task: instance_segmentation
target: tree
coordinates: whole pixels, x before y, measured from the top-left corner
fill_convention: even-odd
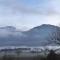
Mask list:
[[[21,51],[18,47],[18,49],[16,49],[17,59],[18,60],[20,60],[20,55]]]
[[[47,60],[57,60],[57,54],[52,50],[51,50],[47,57]]]
[[[49,32],[49,37],[45,38],[50,42],[47,44],[51,44],[51,41],[53,44],[53,42],[59,45],[60,45],[60,28],[55,28],[55,30],[50,33]]]

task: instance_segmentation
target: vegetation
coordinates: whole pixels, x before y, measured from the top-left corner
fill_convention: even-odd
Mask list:
[[[0,56],[0,60],[60,60],[60,55],[55,53],[52,49],[49,54],[45,57],[46,56],[39,56],[41,55],[30,57],[31,56],[27,57],[23,57],[23,55],[21,58],[17,52],[17,56],[11,55],[6,55],[6,54],[1,57]]]
[[[0,60],[46,60],[45,57],[35,56],[37,57],[20,57],[8,56],[2,56],[4,57],[0,57]]]

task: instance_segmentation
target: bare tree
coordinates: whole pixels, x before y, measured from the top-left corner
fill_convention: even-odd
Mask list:
[[[56,27],[54,31],[51,32],[53,33],[49,33],[49,37],[45,38],[50,42],[47,44],[50,44],[54,42],[55,43],[59,45],[60,45],[60,28],[58,28]]]

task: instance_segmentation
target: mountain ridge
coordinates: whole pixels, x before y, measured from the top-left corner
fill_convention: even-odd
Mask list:
[[[52,38],[56,37],[52,34],[55,33],[56,33],[58,30],[60,34],[60,27],[48,24],[44,24],[39,26],[38,26],[31,29],[27,31],[16,31],[16,28],[11,26],[7,26],[7,28],[4,27],[1,31],[1,27],[0,30],[0,46],[3,46],[1,45],[6,46],[4,45],[13,46],[41,46],[50,45],[54,46],[55,45],[59,45],[57,44],[54,42],[53,42]],[[14,32],[11,31],[12,29],[13,31]],[[5,29],[6,29],[6,30],[5,31]],[[11,29],[11,30],[10,31],[10,29]],[[8,30],[9,30],[9,31],[8,32]],[[57,41],[58,41],[58,40],[57,39]],[[59,42],[60,42],[60,41],[59,40]]]

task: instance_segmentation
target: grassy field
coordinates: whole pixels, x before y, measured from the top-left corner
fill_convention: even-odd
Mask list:
[[[46,58],[41,56],[37,56],[31,57],[25,57],[21,56],[23,57],[13,56],[11,56],[7,55],[9,56],[3,55],[5,56],[0,57],[0,60],[46,60]]]
[[[60,60],[60,54],[56,54],[52,49],[49,54],[45,56],[43,55],[29,55],[29,54],[25,56],[26,55],[20,55],[19,53],[15,55],[10,55],[6,54],[1,56],[0,54],[0,60]]]

